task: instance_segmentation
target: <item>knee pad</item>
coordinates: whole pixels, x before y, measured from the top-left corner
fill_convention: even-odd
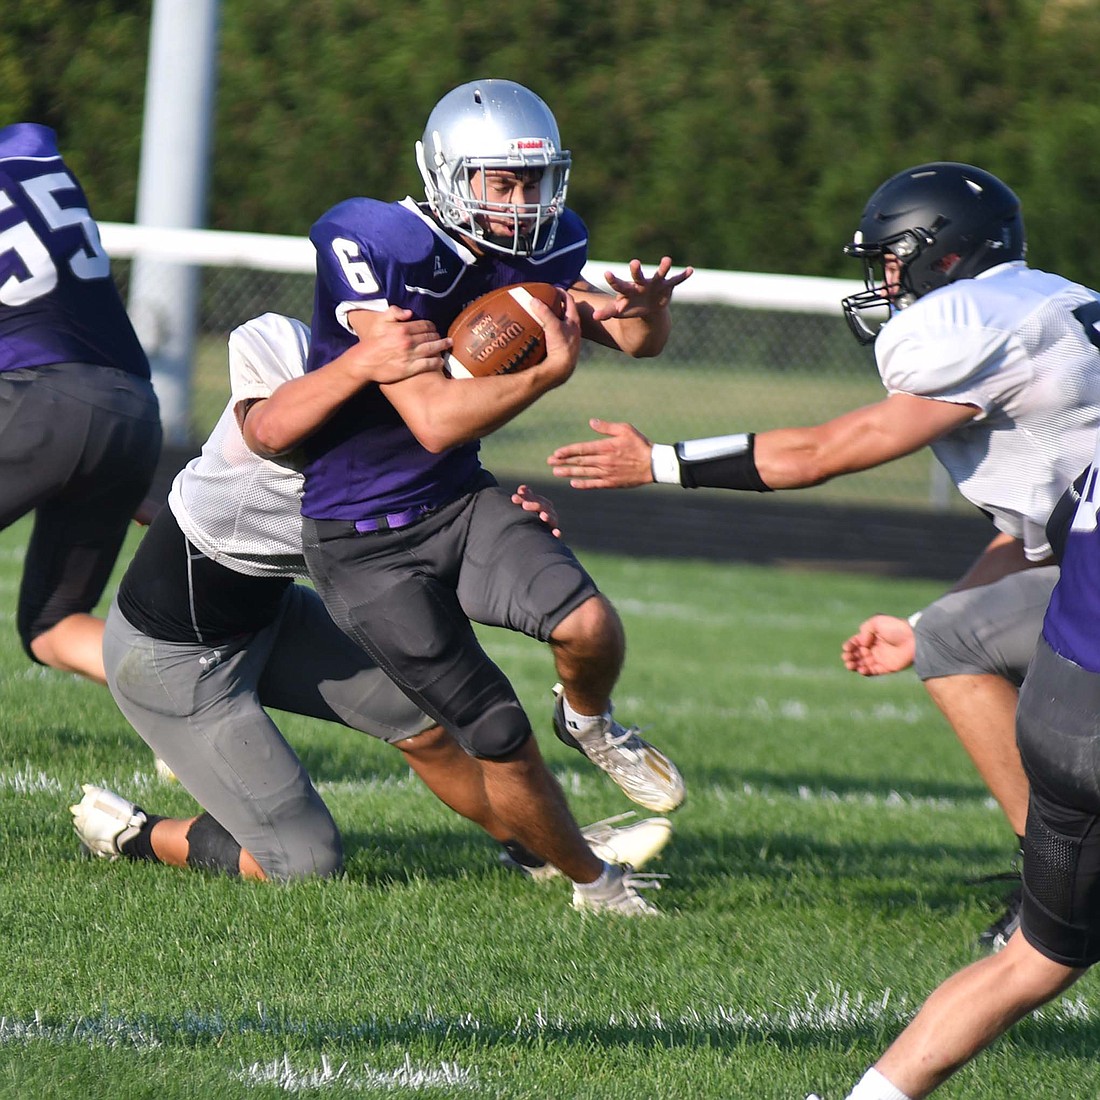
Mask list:
[[[455,738],[464,749],[475,757],[493,760],[506,758],[520,749],[533,734],[530,723],[519,702],[497,705],[478,714],[473,721],[454,731]]]
[[[204,812],[192,824],[187,833],[189,847],[187,861],[189,867],[197,869],[222,872],[231,876],[238,876],[241,846],[212,816]]]

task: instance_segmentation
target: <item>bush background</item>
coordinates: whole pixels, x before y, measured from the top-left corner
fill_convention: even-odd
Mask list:
[[[1003,177],[1024,199],[1035,264],[1087,282],[1100,278],[1082,242],[1100,228],[1096,202],[1100,162],[1090,151],[1100,120],[1100,5],[1093,0],[907,0],[870,7],[841,0],[754,0],[717,4],[694,0],[630,0],[585,8],[559,0],[520,5],[491,0],[472,5],[446,0],[397,5],[375,0],[222,0],[217,106],[208,223],[212,228],[300,234],[331,204],[355,193],[390,199],[422,190],[411,150],[435,101],[451,86],[482,75],[519,79],[549,100],[575,162],[569,202],[589,223],[596,257],[654,259],[666,251],[679,262],[712,268],[855,277],[841,253],[867,196],[887,175],[923,160],[952,159],[976,163]],[[0,11],[0,121],[31,120],[53,125],[101,220],[131,221],[134,215],[151,2],[147,0],[6,0]]]

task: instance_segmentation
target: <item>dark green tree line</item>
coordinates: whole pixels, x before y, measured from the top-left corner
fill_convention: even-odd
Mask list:
[[[422,190],[411,152],[432,104],[448,87],[476,76],[502,76],[525,82],[550,102],[575,161],[569,201],[590,224],[593,255],[610,259],[661,255],[707,267],[852,276],[856,273],[840,252],[872,187],[896,170],[929,159],[970,160],[1004,177],[1024,198],[1034,262],[1095,283],[1100,277],[1082,244],[1100,225],[1095,197],[1100,165],[1091,148],[1100,116],[1100,4],[1095,0],[907,0],[871,8],[844,0],[628,1],[585,8],[558,0],[529,5],[428,0],[406,6],[370,0],[223,0],[209,224],[217,228],[301,234],[324,208],[352,193],[393,199]],[[133,219],[151,0],[7,0],[0,12],[0,121],[35,120],[55,126],[102,219]]]

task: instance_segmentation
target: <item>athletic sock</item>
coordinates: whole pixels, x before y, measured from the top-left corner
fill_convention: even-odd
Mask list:
[[[154,825],[165,818],[157,815],[146,815],[147,819],[137,835],[124,842],[119,849],[122,854],[129,859],[150,861],[160,863],[160,859],[155,853],[152,846],[151,835]]]
[[[563,693],[562,700],[564,721],[569,732],[575,735],[584,735],[598,728],[602,728],[611,718],[611,708],[599,715],[583,715],[573,710]]]
[[[911,1100],[908,1096],[895,1086],[873,1066],[865,1074],[852,1090],[846,1100]]]
[[[574,882],[575,888],[581,891],[599,891],[605,889],[608,885],[610,876],[614,873],[610,864],[604,862],[601,874],[593,881],[589,883]]]

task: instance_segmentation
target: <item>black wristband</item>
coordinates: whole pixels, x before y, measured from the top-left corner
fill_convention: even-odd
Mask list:
[[[681,484],[687,488],[710,487],[769,493],[772,489],[763,482],[754,460],[755,434],[749,433],[743,437],[744,442],[716,453],[701,454],[695,457],[688,457],[687,450],[691,443],[700,441],[679,442],[674,446],[680,466]]]

